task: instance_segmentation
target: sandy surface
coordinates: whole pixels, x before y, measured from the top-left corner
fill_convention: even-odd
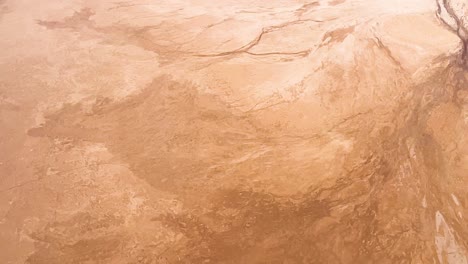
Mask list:
[[[73,0],[0,0],[0,263],[454,263],[468,263],[468,71],[456,59],[461,40],[435,16],[436,0],[335,0],[331,1],[275,0],[165,0],[151,1]]]

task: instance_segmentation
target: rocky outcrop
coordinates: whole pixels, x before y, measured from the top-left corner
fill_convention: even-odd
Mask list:
[[[437,13],[438,18],[452,31],[459,37],[461,42],[460,57],[460,63],[466,67],[468,63],[468,5],[466,1],[454,0],[438,0],[437,3],[438,8]]]

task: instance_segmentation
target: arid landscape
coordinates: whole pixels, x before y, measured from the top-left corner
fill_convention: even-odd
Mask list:
[[[60,264],[71,263],[151,264],[194,263],[332,263],[468,264],[468,4],[467,0],[126,0],[0,0],[0,263]]]

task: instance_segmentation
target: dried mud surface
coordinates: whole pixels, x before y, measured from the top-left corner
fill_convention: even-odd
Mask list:
[[[313,1],[207,0],[116,1],[0,0],[0,258],[2,263],[449,263],[468,263],[468,70],[459,55],[464,44],[443,19],[445,14],[437,11],[437,1],[422,0],[400,1],[366,0]],[[467,14],[461,1],[454,13]]]

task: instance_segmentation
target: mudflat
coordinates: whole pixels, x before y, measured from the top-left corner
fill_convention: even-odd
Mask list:
[[[464,54],[468,40],[468,5],[462,0],[325,0],[315,1],[293,0],[160,0],[156,1],[74,0],[0,0],[0,262],[49,264],[78,263],[278,263],[468,263],[468,55]]]

